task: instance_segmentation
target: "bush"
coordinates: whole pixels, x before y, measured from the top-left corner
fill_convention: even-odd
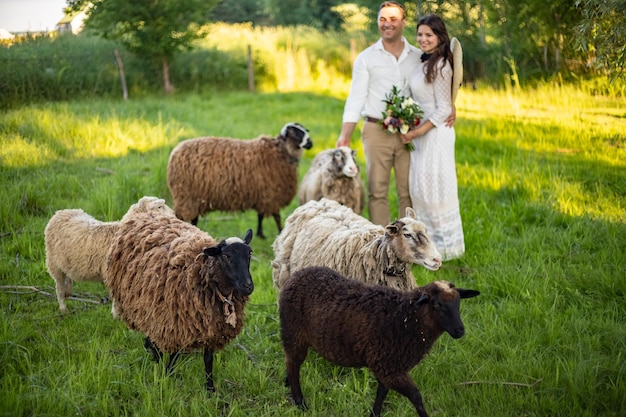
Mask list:
[[[0,108],[7,108],[32,102],[64,100],[95,97],[122,97],[122,87],[114,52],[117,48],[120,55],[130,96],[138,96],[162,90],[162,80],[159,63],[143,61],[114,42],[91,36],[66,34],[57,36],[26,38],[10,46],[0,47]],[[212,49],[203,49],[178,55],[171,65],[170,69],[172,82],[178,91],[201,91],[209,89],[225,89],[234,90],[247,88],[247,70],[246,57],[230,54]]]
[[[27,38],[9,47],[0,48],[0,88],[3,92],[0,96],[0,108],[4,108],[30,102],[52,100],[62,100],[80,97],[107,96],[118,94],[121,89],[113,54],[114,44],[100,39],[69,35],[53,37]]]

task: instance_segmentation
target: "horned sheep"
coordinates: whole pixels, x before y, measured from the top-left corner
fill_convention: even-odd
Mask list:
[[[67,310],[65,299],[71,295],[73,281],[93,281],[102,282],[106,266],[106,252],[112,241],[119,227],[119,221],[107,222],[100,221],[80,209],[65,209],[56,211],[49,221],[44,232],[47,271],[55,281],[56,293],[60,311],[65,314]],[[140,212],[157,211],[173,216],[173,210],[167,206],[164,199],[148,196],[144,196],[136,203],[131,206],[122,219],[126,219]],[[116,318],[115,304],[113,302],[112,313]]]
[[[327,266],[347,276],[367,283],[383,285],[402,290],[410,290],[417,287],[416,280],[411,270],[411,264],[418,264],[429,270],[436,270],[442,265],[441,256],[428,234],[425,225],[415,219],[415,213],[412,208],[407,208],[406,217],[399,219],[384,227],[376,225],[356,214],[349,208],[334,201],[323,198],[318,201],[313,200],[297,208],[286,220],[284,228],[273,244],[274,258],[272,262],[274,286],[278,292],[288,276],[299,269],[309,266]]]
[[[365,206],[365,190],[360,175],[360,170],[356,160],[356,151],[346,147],[325,150],[317,154],[313,160],[309,169],[301,181],[298,193],[299,204],[302,205],[311,200],[318,200],[322,198],[332,199],[351,208],[355,213],[360,214]]]
[[[460,299],[478,296],[479,291],[457,288],[447,281],[437,281],[409,292],[399,291],[382,286],[368,285],[345,277],[326,267],[311,267],[298,270],[285,282],[279,297],[279,308],[281,335],[287,372],[286,384],[290,386],[293,401],[302,408],[306,407],[300,385],[300,368],[306,357],[309,347],[334,364],[347,367],[368,367],[379,382],[371,416],[379,416],[387,393],[390,388],[407,397],[415,407],[420,417],[428,417],[420,393],[408,372],[419,363],[444,331],[457,340],[466,333],[460,315]]]
[[[244,239],[233,237],[218,242],[205,232],[175,217],[151,212],[134,216],[120,224],[120,229],[108,253],[105,283],[112,293],[121,319],[132,329],[140,332],[145,336],[144,345],[150,350],[157,361],[161,359],[162,353],[169,353],[169,360],[165,370],[171,371],[180,353],[203,349],[207,392],[213,391],[213,352],[222,349],[241,332],[244,325],[244,309],[254,288],[250,270],[252,230],[248,230]]]
[[[287,123],[276,138],[264,135],[252,140],[238,140],[230,138],[212,137],[205,137],[187,140],[180,143],[171,152],[167,168],[167,180],[174,202],[174,210],[180,219],[197,224],[199,215],[212,211],[244,211],[250,209],[257,211],[258,216],[257,237],[264,238],[262,223],[264,217],[270,215],[274,217],[278,230],[282,230],[280,210],[291,202],[297,191],[298,173],[298,165],[304,149],[310,149],[312,145],[308,130],[299,123]]]

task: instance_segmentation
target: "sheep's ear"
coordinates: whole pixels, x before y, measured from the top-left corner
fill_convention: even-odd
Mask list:
[[[428,303],[430,298],[429,295],[424,293],[424,294],[421,295],[416,304],[418,307]]]
[[[209,247],[205,248],[203,252],[206,258],[207,257],[216,257],[220,255],[221,253],[221,248],[218,246],[212,246],[214,247]]]
[[[398,234],[399,230],[398,226],[394,223],[387,225],[385,228],[388,234],[393,235]]]
[[[468,289],[460,289],[460,288],[456,290],[459,292],[460,298],[470,298],[478,296],[480,293],[479,291]]]
[[[416,220],[417,218],[415,211],[411,207],[407,207],[406,210],[406,217],[409,217]]]
[[[248,244],[251,242],[253,235],[252,229],[248,229],[245,235],[244,240],[245,243]]]

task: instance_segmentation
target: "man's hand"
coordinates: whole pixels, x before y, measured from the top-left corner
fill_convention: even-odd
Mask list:
[[[345,136],[340,134],[340,135],[337,141],[336,146],[337,148],[342,146],[346,146],[349,147],[350,145],[350,138],[349,136]]]
[[[342,128],[335,147],[345,146],[350,147],[350,140],[353,132],[357,124],[357,123],[346,122],[342,124]]]

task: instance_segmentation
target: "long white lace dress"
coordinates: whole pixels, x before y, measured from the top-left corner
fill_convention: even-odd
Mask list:
[[[430,120],[436,127],[412,141],[416,148],[411,154],[409,185],[412,204],[419,220],[425,223],[434,242],[446,261],[462,256],[465,251],[463,230],[458,197],[458,189],[455,162],[455,130],[445,126],[445,120],[451,112],[451,83],[453,72],[451,67],[447,62],[442,73],[437,68],[437,77],[433,83],[426,83],[424,63],[420,63],[412,73],[409,84],[412,96],[424,112],[423,120]]]

